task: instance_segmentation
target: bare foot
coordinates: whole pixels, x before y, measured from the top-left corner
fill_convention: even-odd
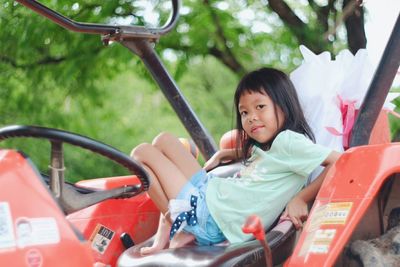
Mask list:
[[[171,226],[171,225],[165,218],[163,214],[160,215],[160,220],[156,235],[153,243],[151,247],[142,247],[139,252],[143,255],[154,253],[165,248],[166,248],[167,245],[169,241],[169,233]]]
[[[178,232],[173,238],[170,243],[169,248],[176,248],[184,246],[194,241],[195,239],[194,235],[180,231],[182,232]]]

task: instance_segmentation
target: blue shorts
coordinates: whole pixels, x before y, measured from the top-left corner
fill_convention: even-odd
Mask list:
[[[197,193],[198,197],[196,210],[198,223],[194,226],[186,225],[183,230],[194,235],[196,239],[196,242],[200,245],[212,245],[220,243],[226,240],[226,238],[221,231],[214,220],[209,212],[206,202],[206,191],[209,179],[213,177],[207,174],[205,170],[202,169],[191,177],[190,181],[186,183],[177,196],[176,199],[184,199],[190,201],[191,196],[193,192]]]

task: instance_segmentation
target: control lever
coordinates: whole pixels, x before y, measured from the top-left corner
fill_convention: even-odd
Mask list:
[[[271,267],[273,266],[272,257],[272,253],[270,248],[266,240],[264,229],[260,218],[256,215],[250,215],[246,220],[243,226],[242,227],[242,231],[247,234],[251,234],[260,242],[264,249],[266,261],[266,265],[267,267]]]

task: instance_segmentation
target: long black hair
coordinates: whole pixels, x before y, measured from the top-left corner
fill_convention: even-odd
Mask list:
[[[234,98],[234,102],[236,114],[236,122],[238,132],[236,146],[237,151],[241,149],[244,161],[246,162],[250,155],[250,150],[255,144],[265,149],[269,149],[276,136],[281,132],[285,130],[291,130],[295,132],[300,133],[308,137],[315,142],[315,138],[310,127],[306,121],[305,117],[301,108],[295,88],[287,75],[281,71],[271,68],[265,68],[265,67],[251,72],[247,74],[242,78],[237,87]],[[280,108],[284,115],[284,122],[273,138],[264,144],[259,144],[254,140],[247,136],[246,132],[244,131],[238,107],[240,98],[244,93],[253,93],[255,92],[269,96],[274,104],[274,109],[277,122],[279,121],[277,113],[277,106]]]

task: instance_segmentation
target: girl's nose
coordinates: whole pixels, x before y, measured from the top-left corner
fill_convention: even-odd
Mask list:
[[[248,119],[249,123],[256,121],[258,119],[256,114],[254,113],[250,114],[249,113]]]

